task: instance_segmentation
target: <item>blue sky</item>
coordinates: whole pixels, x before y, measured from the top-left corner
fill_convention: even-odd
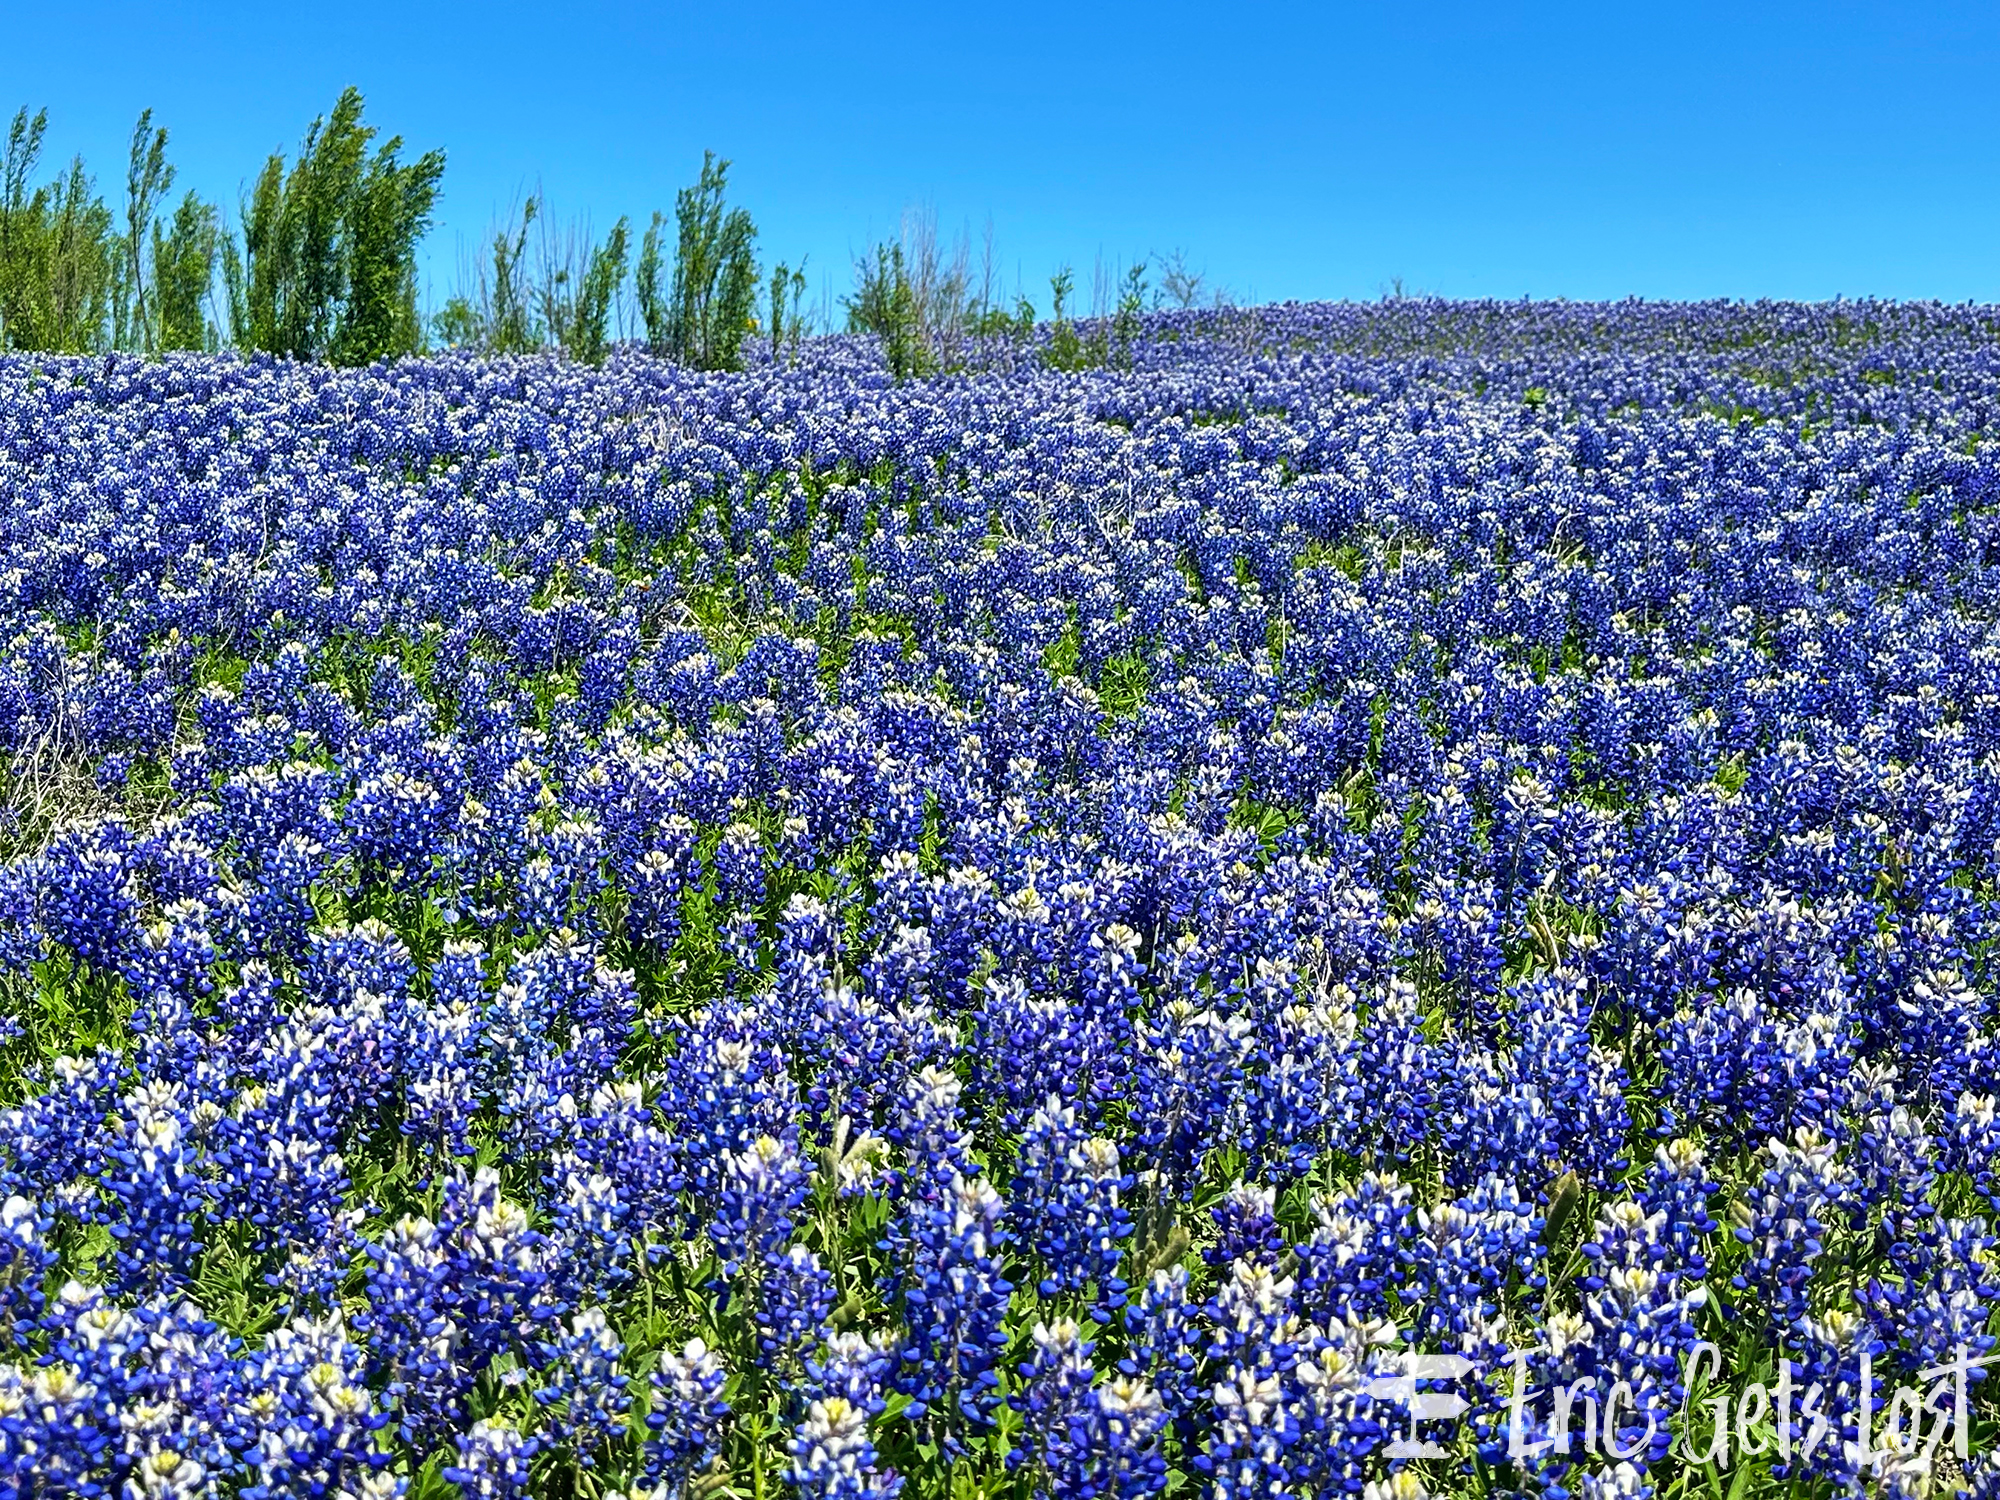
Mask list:
[[[1087,289],[1093,267],[1177,248],[1242,299],[1375,297],[1389,284],[1458,296],[1899,296],[2000,301],[2000,7],[1989,4],[1727,4],[1041,5],[978,8],[902,5],[391,5],[362,0],[312,11],[267,4],[10,6],[0,64],[0,106],[48,105],[50,158],[82,150],[106,190],[122,189],[123,148],[140,107],[168,126],[182,184],[232,203],[270,150],[294,147],[306,124],[351,81],[367,93],[370,121],[449,154],[438,226],[425,252],[431,292],[441,297],[498,212],[540,183],[555,213],[641,220],[695,175],[705,146],[733,159],[732,196],[754,212],[767,260],[809,255],[816,295],[846,291],[852,257],[918,204],[979,240],[990,220],[999,269],[1046,310],[1048,272],[1068,261]]]

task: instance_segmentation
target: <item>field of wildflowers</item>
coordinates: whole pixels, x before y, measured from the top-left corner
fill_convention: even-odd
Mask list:
[[[1986,309],[1409,303],[1151,315],[1107,368],[1062,369],[1003,338],[959,374],[895,382],[871,339],[822,339],[737,374],[697,374],[623,350],[604,367],[454,356],[348,371],[224,356],[0,359],[0,1343],[0,1494],[132,1496],[1188,1497],[1982,1492],[1996,1481],[1995,1403],[1972,1378],[1967,1449],[1886,1397],[1993,1348],[2000,732],[2000,332]]]

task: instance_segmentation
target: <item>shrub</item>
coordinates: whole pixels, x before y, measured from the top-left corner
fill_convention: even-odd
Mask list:
[[[289,172],[282,152],[268,158],[244,213],[242,285],[232,290],[232,308],[244,318],[235,333],[246,348],[357,365],[416,351],[422,344],[415,294],[415,247],[429,224],[444,166],[443,152],[431,151],[406,166],[400,159],[402,137],[392,137],[368,155],[378,131],[362,123],[363,97],[352,86],[343,92],[329,117],[315,120]]]

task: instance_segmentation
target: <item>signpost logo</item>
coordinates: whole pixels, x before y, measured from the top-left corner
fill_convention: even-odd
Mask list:
[[[1455,1393],[1419,1389],[1424,1381],[1455,1381],[1478,1368],[1472,1360],[1458,1355],[1418,1354],[1407,1355],[1403,1375],[1374,1377],[1366,1385],[1367,1394],[1377,1399],[1399,1403],[1410,1413],[1409,1434],[1392,1442],[1386,1451],[1390,1458],[1441,1458],[1447,1456],[1444,1447],[1419,1437],[1419,1423],[1456,1419],[1468,1409],[1467,1399]]]
[[[1871,1356],[1859,1354],[1852,1384],[1841,1388],[1857,1394],[1855,1437],[1847,1438],[1822,1383],[1797,1384],[1792,1361],[1781,1359],[1774,1387],[1754,1382],[1733,1391],[1721,1387],[1722,1357],[1718,1347],[1704,1340],[1687,1352],[1683,1388],[1692,1391],[1675,1427],[1689,1428],[1699,1412],[1707,1443],[1698,1449],[1693,1431],[1680,1431],[1677,1447],[1690,1463],[1729,1465],[1734,1457],[1774,1451],[1788,1461],[1836,1445],[1846,1459],[1860,1468],[1883,1464],[1926,1472],[1943,1449],[1964,1462],[1969,1456],[1969,1390],[1974,1372],[2000,1356],[1974,1358],[1961,1346],[1949,1362],[1919,1371],[1915,1385],[1887,1388],[1879,1385]],[[1528,1350],[1514,1350],[1507,1361],[1513,1372],[1507,1403],[1507,1455],[1517,1462],[1550,1453],[1628,1461],[1647,1451],[1657,1430],[1652,1410],[1641,1410],[1631,1386],[1621,1379],[1603,1387],[1590,1375],[1542,1391],[1529,1388]],[[1444,1386],[1480,1371],[1478,1363],[1459,1354],[1406,1354],[1401,1374],[1373,1376],[1364,1387],[1369,1397],[1400,1406],[1408,1415],[1408,1431],[1390,1442],[1385,1454],[1392,1459],[1448,1458],[1437,1424],[1454,1422],[1469,1410],[1468,1399]],[[1645,1417],[1645,1431],[1636,1441],[1620,1446],[1621,1414]]]

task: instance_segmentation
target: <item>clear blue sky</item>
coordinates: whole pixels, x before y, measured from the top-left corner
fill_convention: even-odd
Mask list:
[[[122,191],[123,148],[140,107],[168,126],[182,182],[232,203],[270,150],[287,148],[350,81],[365,90],[370,120],[449,156],[439,219],[426,255],[431,292],[441,296],[495,214],[540,182],[554,211],[641,219],[694,176],[704,146],[734,159],[733,195],[756,215],[767,260],[810,254],[815,284],[846,291],[851,257],[919,202],[978,237],[990,218],[999,261],[1046,312],[1048,272],[1067,260],[1087,289],[1092,265],[1180,247],[1241,298],[1374,297],[1396,276],[1409,288],[1463,296],[1891,296],[2000,301],[2000,7],[1990,3],[1644,4],[1119,5],[629,5],[606,3],[453,5],[74,4],[8,7],[0,53],[0,106],[48,105],[50,158],[83,151],[107,192]]]

